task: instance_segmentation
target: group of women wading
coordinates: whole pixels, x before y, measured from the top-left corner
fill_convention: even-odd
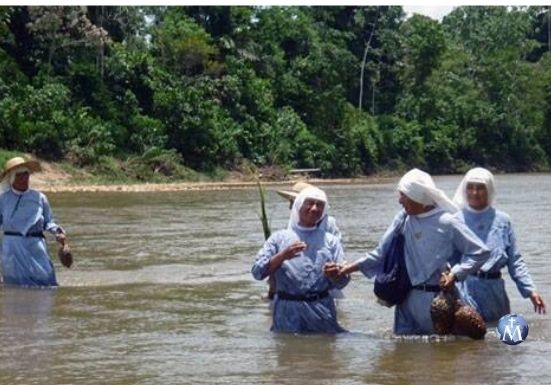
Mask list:
[[[412,169],[401,178],[398,185],[399,201],[403,208],[396,216],[375,249],[353,263],[345,263],[340,231],[334,218],[328,215],[328,198],[320,188],[303,183],[298,193],[281,192],[292,201],[288,227],[271,235],[260,250],[252,269],[253,276],[260,280],[269,276],[273,278],[274,297],[272,330],[279,332],[310,333],[336,333],[346,331],[338,323],[334,298],[350,281],[350,274],[358,270],[371,279],[380,273],[396,233],[401,233],[404,239],[403,254],[411,288],[404,299],[395,306],[394,332],[399,335],[428,335],[436,332],[430,310],[437,292],[454,288],[465,302],[477,310],[485,322],[494,322],[511,311],[501,271],[505,266],[522,296],[531,300],[537,313],[545,313],[545,303],[536,288],[518,249],[509,215],[492,207],[495,193],[493,175],[486,169],[476,168],[469,171],[462,180],[452,201],[434,183],[430,175],[418,169]],[[2,190],[0,197],[0,225],[3,229],[1,262],[2,282],[7,285],[38,287],[57,286],[55,271],[48,252],[44,234],[50,232],[59,244],[59,257],[64,266],[71,267],[72,259],[65,232],[54,220],[48,200],[44,194],[29,187],[30,174],[41,169],[37,161],[16,157],[7,161],[1,174]]]
[[[328,214],[328,198],[322,190],[310,185],[298,192],[293,200],[288,228],[272,233],[259,251],[252,269],[253,278],[261,280],[269,276],[273,277],[275,288],[272,330],[278,332],[305,333],[338,333],[346,330],[338,323],[333,293],[349,284],[351,272],[361,271],[369,279],[380,273],[395,233],[400,232],[404,238],[403,251],[407,273],[412,286],[404,300],[395,306],[394,321],[394,333],[398,335],[430,335],[436,333],[431,313],[431,305],[439,290],[455,290],[463,301],[474,308],[486,322],[494,322],[511,311],[501,271],[505,265],[522,296],[531,300],[536,312],[545,314],[545,305],[535,286],[517,246],[509,215],[492,207],[495,194],[494,177],[487,169],[474,168],[465,175],[451,201],[442,190],[436,187],[430,175],[418,169],[412,169],[403,176],[397,186],[399,201],[403,208],[396,216],[375,249],[353,263],[345,262],[340,234],[334,220]]]

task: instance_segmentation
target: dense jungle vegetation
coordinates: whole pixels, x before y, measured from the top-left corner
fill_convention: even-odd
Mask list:
[[[548,170],[551,163],[551,44],[549,7],[457,7],[440,22],[417,14],[408,19],[400,6],[286,7],[195,6],[191,7],[71,6],[4,6],[0,12],[0,155],[23,152],[97,173],[138,180],[194,179],[198,174],[223,175],[225,170],[319,168],[326,177],[365,175],[419,166],[432,173],[461,172],[473,164],[504,171]]]

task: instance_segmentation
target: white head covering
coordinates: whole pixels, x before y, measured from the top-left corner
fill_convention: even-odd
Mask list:
[[[321,227],[319,226],[322,222],[327,220],[328,202],[327,197],[324,191],[314,186],[310,186],[302,190],[297,196],[294,201],[293,206],[291,210],[290,218],[288,228],[292,229],[295,228],[299,228],[303,230],[314,230]],[[313,227],[309,228],[305,228],[299,225],[299,211],[303,204],[306,199],[314,199],[325,203],[323,212],[319,222]]]
[[[436,187],[431,176],[427,173],[415,168],[406,173],[399,182],[397,189],[411,199],[426,206],[433,205],[437,206],[449,212],[453,213],[458,210],[457,206],[448,198],[444,192]]]
[[[468,205],[467,194],[467,183],[476,183],[485,184],[488,196],[488,206],[492,206],[495,197],[494,176],[490,171],[484,168],[478,167],[472,169],[467,172],[456,190],[453,200],[458,207],[462,208]]]

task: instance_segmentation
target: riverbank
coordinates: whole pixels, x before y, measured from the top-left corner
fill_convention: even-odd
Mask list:
[[[256,182],[248,181],[206,182],[186,182],[164,183],[147,183],[125,184],[82,184],[73,182],[69,183],[52,182],[45,179],[32,181],[32,187],[40,190],[44,192],[70,192],[74,193],[79,192],[151,192],[205,190],[226,190],[256,188]],[[376,184],[388,182],[396,179],[391,177],[362,177],[361,178],[335,179],[305,178],[299,180],[305,180],[315,185],[344,184]],[[294,180],[272,181],[260,181],[266,187],[272,186],[283,187],[290,187],[300,179],[292,179]]]
[[[257,183],[248,175],[232,174],[223,181],[176,181],[172,183],[108,183],[110,184],[92,182],[90,178],[75,176],[65,171],[53,163],[41,161],[42,172],[33,174],[31,181],[32,187],[47,193],[68,192],[72,193],[81,192],[149,192],[203,190],[225,190],[255,188]],[[282,180],[260,180],[265,187],[273,186],[288,188],[299,180],[305,180],[313,184],[378,184],[395,180],[396,176],[369,176],[353,178],[323,179],[304,175]]]

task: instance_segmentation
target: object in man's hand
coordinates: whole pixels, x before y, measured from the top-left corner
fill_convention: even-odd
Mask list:
[[[455,299],[452,293],[441,291],[433,300],[431,306],[430,311],[435,331],[439,335],[443,335],[451,333],[454,325],[455,311]]]
[[[72,253],[67,243],[63,244],[65,245],[59,247],[58,254],[59,258],[62,265],[68,268],[70,268],[73,262],[73,258]]]

